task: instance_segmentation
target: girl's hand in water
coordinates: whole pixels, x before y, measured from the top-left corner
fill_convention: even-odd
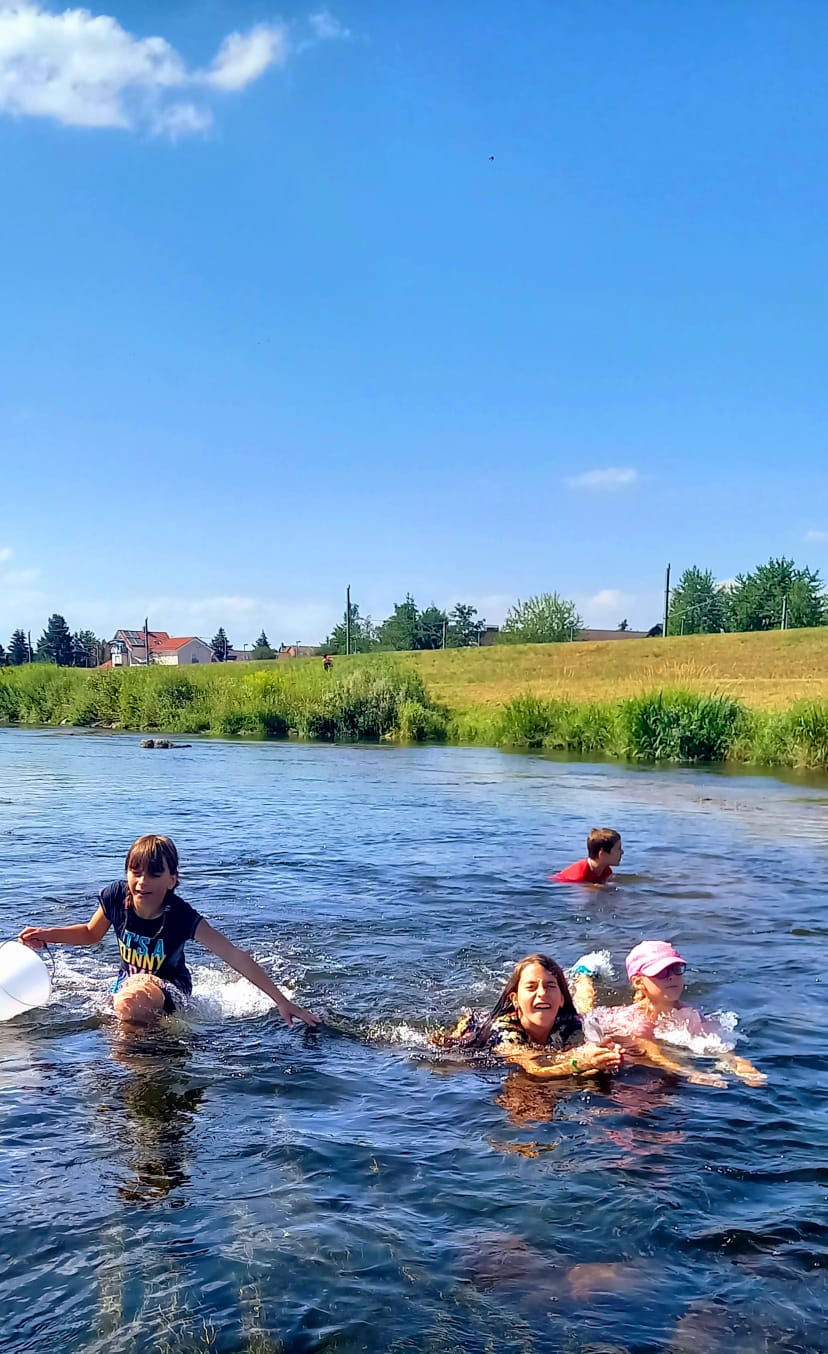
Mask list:
[[[44,948],[46,944],[44,937],[46,929],[28,926],[24,928],[20,933],[18,937],[19,942],[28,947],[37,950]]]
[[[295,1022],[301,1022],[311,1027],[316,1027],[321,1023],[319,1018],[308,1010],[290,1001],[284,997],[281,1002],[276,1002],[277,1008],[281,1017],[291,1028]]]
[[[622,1060],[622,1050],[617,1044],[603,1045],[588,1043],[571,1050],[570,1063],[572,1070],[575,1074],[592,1075],[602,1072],[610,1072],[618,1069]]]
[[[719,1074],[715,1073],[709,1073],[698,1071],[693,1071],[687,1074],[687,1080],[694,1085],[721,1088],[728,1086],[726,1078]]]

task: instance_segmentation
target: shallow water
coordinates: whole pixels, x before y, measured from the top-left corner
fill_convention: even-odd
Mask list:
[[[169,831],[183,853],[182,895],[265,963],[300,1001],[329,1012],[334,1028],[315,1035],[285,1030],[261,996],[194,949],[195,1012],[151,1037],[119,1036],[107,1014],[105,989],[116,968],[111,935],[97,951],[62,950],[52,1004],[0,1027],[0,1346],[5,1351],[433,1351],[660,1351],[681,1354],[823,1351],[828,1245],[824,1050],[826,783],[586,765],[479,750],[198,743],[188,750],[141,752],[137,738],[0,731],[0,940],[28,923],[65,924],[91,916],[98,887],[119,876],[126,845],[144,830]],[[540,947],[569,965],[583,950],[609,947],[617,960],[644,934],[670,937],[690,962],[688,1001],[739,1014],[740,1048],[771,1078],[766,1090],[698,1088],[640,1067],[594,1086],[538,1087],[516,1073],[433,1061],[424,1034],[466,1006],[490,1003],[516,957]],[[621,887],[599,893],[548,885],[546,874],[581,854],[584,829],[599,822],[619,827],[626,850]]]

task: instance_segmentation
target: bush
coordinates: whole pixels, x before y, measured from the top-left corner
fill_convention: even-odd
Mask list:
[[[744,710],[739,702],[728,696],[705,696],[678,690],[668,690],[626,700],[621,704],[621,731],[625,754],[634,760],[688,762],[700,761],[717,762],[726,760],[735,745],[744,723]]]

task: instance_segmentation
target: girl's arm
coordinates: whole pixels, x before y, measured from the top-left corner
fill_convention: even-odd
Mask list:
[[[622,1055],[617,1046],[608,1047],[592,1044],[584,1044],[552,1055],[533,1051],[525,1047],[508,1045],[499,1050],[505,1059],[518,1065],[533,1078],[545,1080],[597,1075],[603,1072],[614,1072],[620,1067]]]
[[[713,1073],[705,1073],[689,1067],[670,1056],[654,1041],[637,1037],[629,1046],[628,1051],[637,1062],[667,1070],[695,1084],[722,1087],[726,1085],[724,1078]]]
[[[717,1067],[732,1072],[747,1084],[754,1087],[764,1086],[769,1079],[747,1060],[732,1053],[727,1053],[721,1057],[717,1063]]]
[[[319,1019],[314,1014],[290,1001],[271,980],[267,974],[249,953],[236,947],[226,936],[202,919],[195,930],[194,939],[217,956],[223,962],[247,979],[273,1000],[282,1018],[289,1026],[297,1019],[311,1026],[318,1025]]]
[[[33,949],[38,950],[49,944],[61,944],[75,946],[89,946],[98,944],[106,933],[111,924],[100,905],[88,923],[59,928],[24,927],[18,938],[21,943]]]

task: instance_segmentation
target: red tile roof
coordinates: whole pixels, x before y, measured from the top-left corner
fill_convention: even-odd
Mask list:
[[[154,637],[151,633],[150,638],[150,650],[156,652],[175,652],[198,637],[194,636],[174,637],[165,636],[163,642],[154,643]]]

